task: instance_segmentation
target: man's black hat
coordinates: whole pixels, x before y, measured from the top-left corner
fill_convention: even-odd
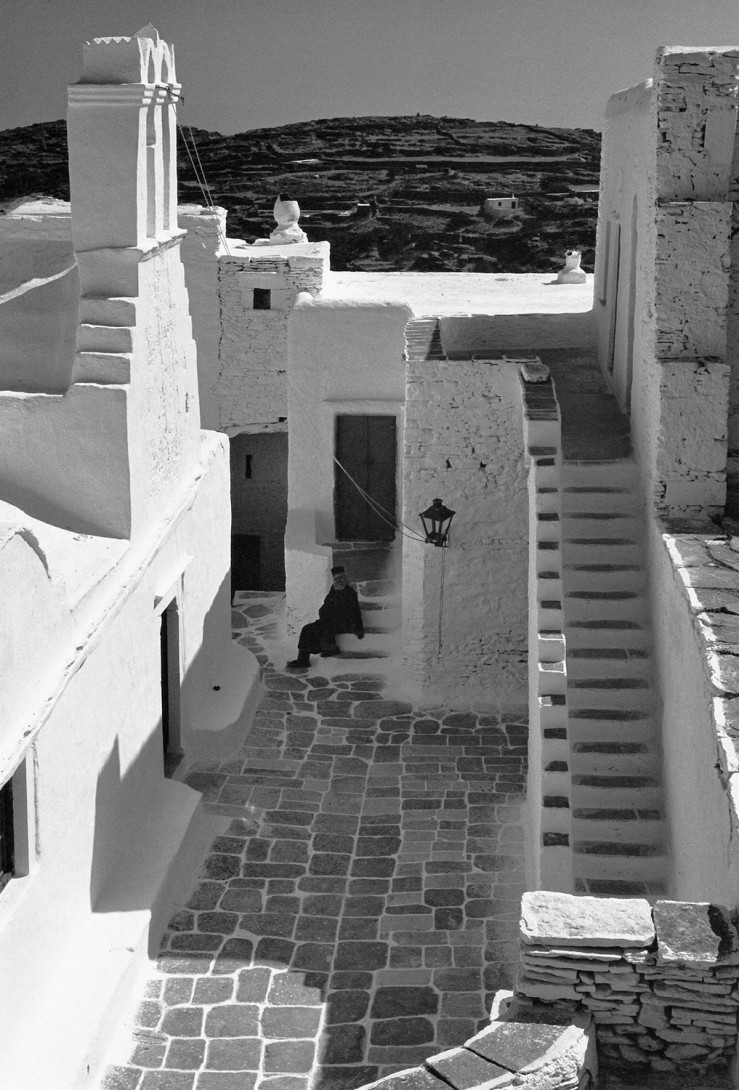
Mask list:
[[[331,568],[331,574],[334,575],[345,573],[345,568],[342,564]]]

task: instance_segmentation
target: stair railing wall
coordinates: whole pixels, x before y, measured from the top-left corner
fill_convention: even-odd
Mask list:
[[[562,596],[561,526],[561,435],[560,412],[549,370],[537,360],[521,362],[525,455],[528,467],[529,529],[529,764],[527,798],[529,811],[527,865],[528,887],[570,892],[573,884],[570,836],[571,822],[566,653]]]

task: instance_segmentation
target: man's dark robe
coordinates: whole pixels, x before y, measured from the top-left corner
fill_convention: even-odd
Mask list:
[[[348,585],[340,591],[332,586],[319,610],[319,620],[306,625],[301,630],[298,645],[298,651],[312,654],[338,650],[336,644],[336,635],[342,633],[352,633],[360,637],[364,634],[362,617],[356,592],[352,586]]]

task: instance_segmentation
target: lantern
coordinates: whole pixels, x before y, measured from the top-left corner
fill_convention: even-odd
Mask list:
[[[435,498],[428,509],[420,513],[426,542],[438,547],[446,547],[449,530],[455,512],[445,507],[440,498]]]

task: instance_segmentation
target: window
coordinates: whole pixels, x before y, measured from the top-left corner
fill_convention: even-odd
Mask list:
[[[271,289],[254,288],[253,291],[253,309],[266,310],[271,310]]]
[[[14,808],[13,799],[13,783],[12,778],[0,788],[0,890],[16,875],[15,862]]]

